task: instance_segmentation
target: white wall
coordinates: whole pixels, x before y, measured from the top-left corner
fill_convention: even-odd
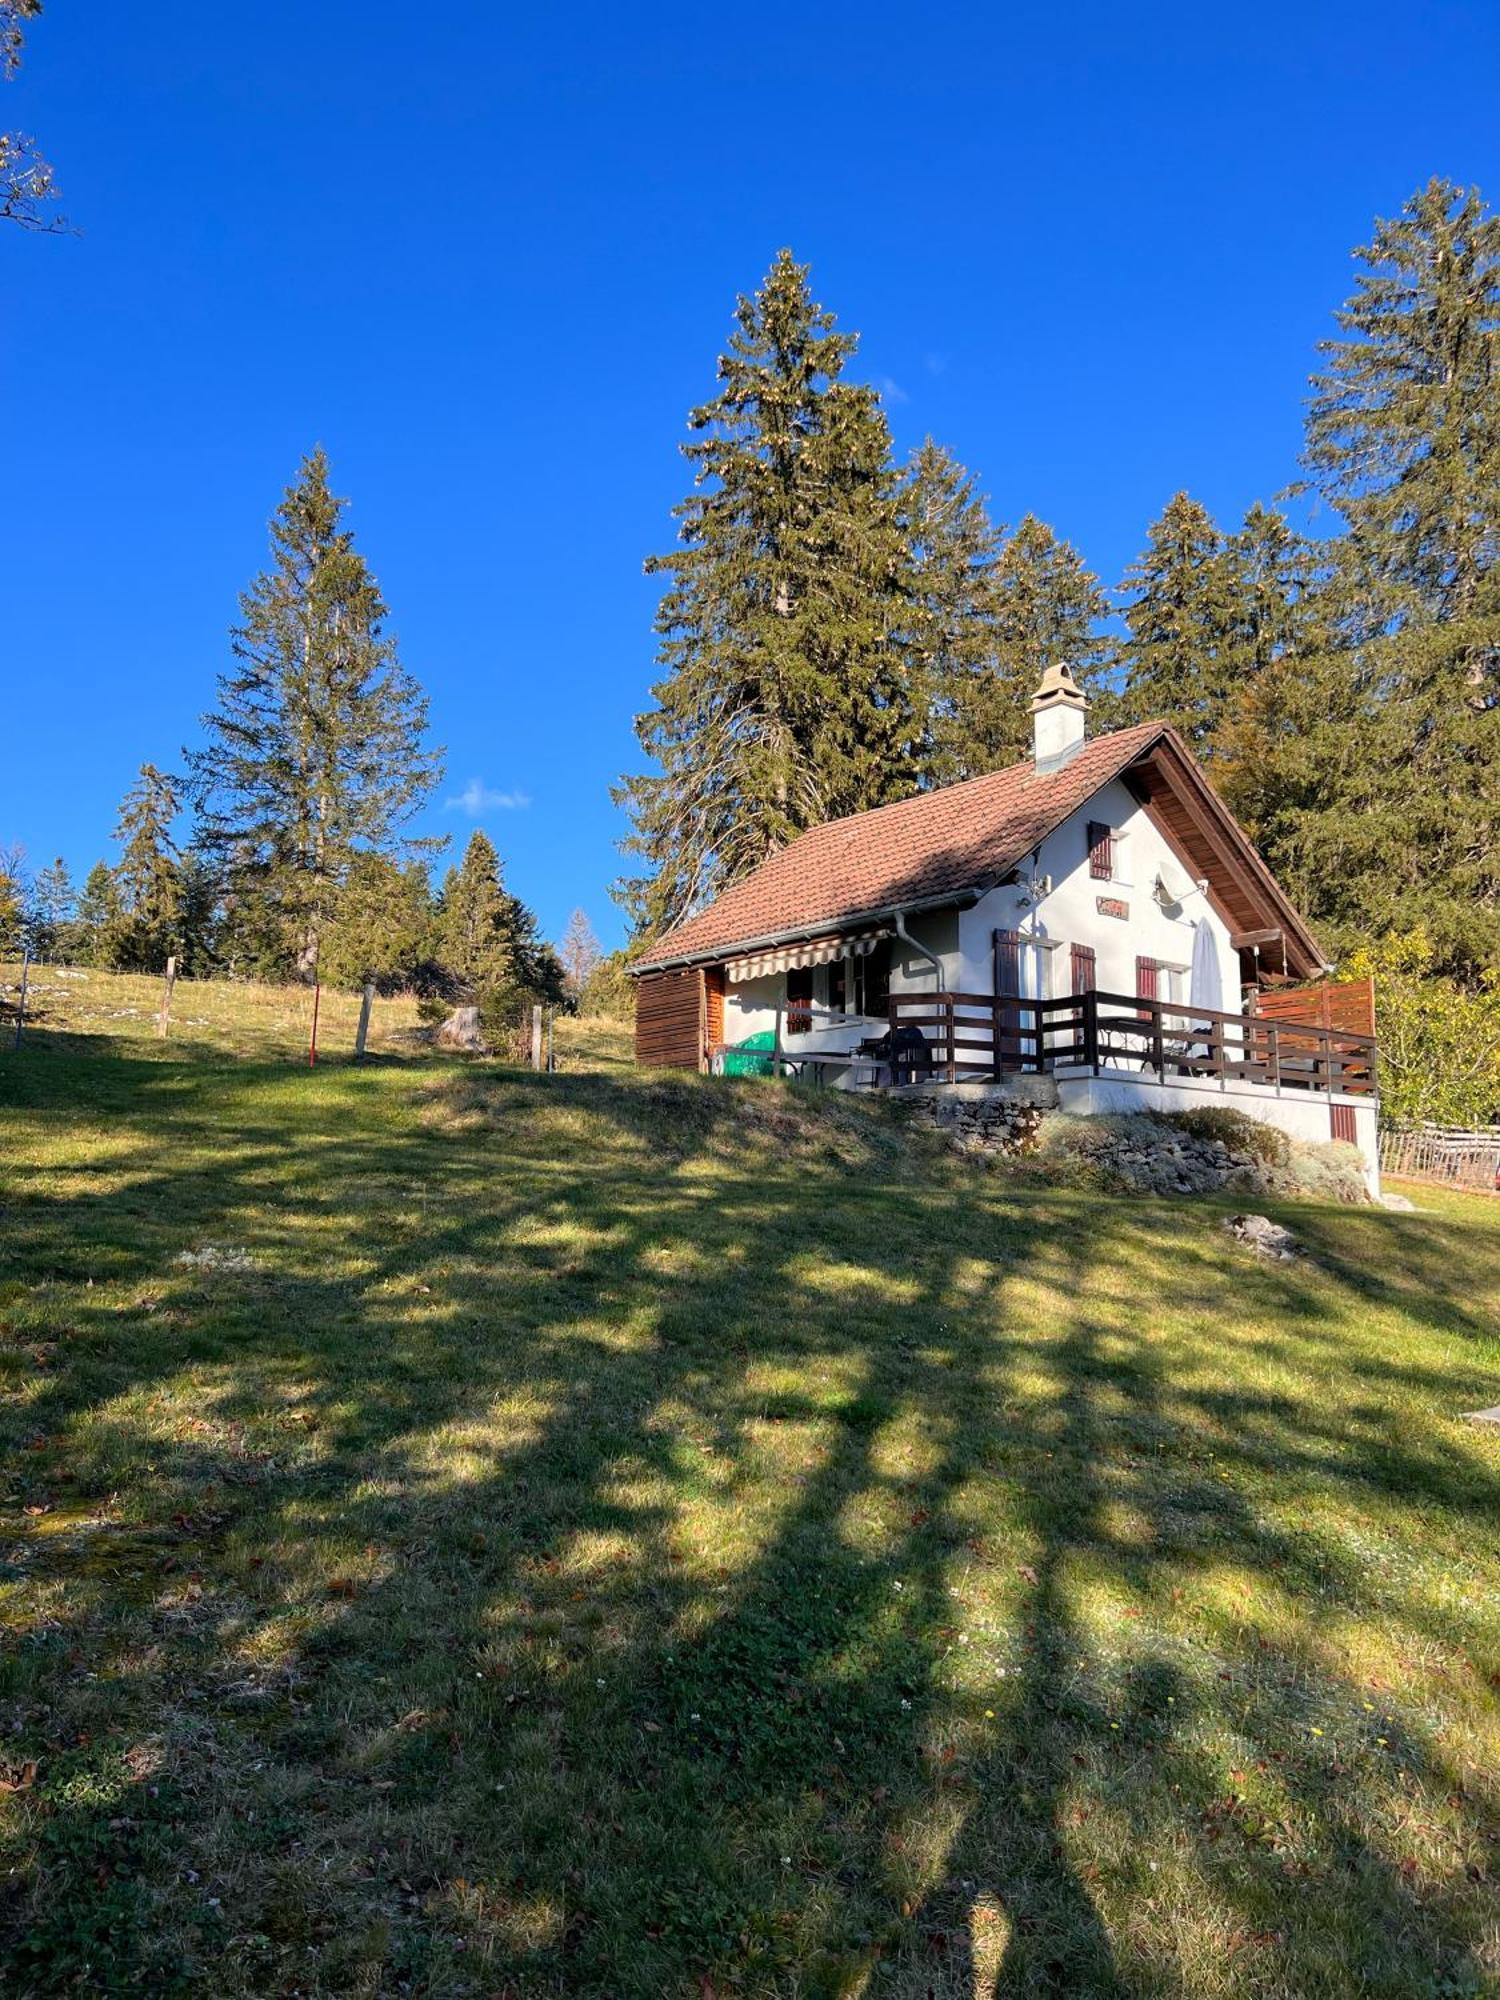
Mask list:
[[[1190,887],[1191,877],[1147,814],[1122,783],[1109,784],[1043,842],[1034,864],[1028,856],[1023,872],[1052,878],[1053,888],[1034,910],[1022,903],[1016,887],[995,889],[960,917],[960,955],[950,974],[954,990],[982,993],[993,992],[993,931],[999,927],[1045,936],[1056,948],[1024,953],[1023,980],[1027,993],[1060,994],[1071,990],[1067,947],[1074,943],[1092,946],[1096,953],[1096,984],[1100,990],[1135,994],[1137,956],[1185,968],[1192,962],[1196,921],[1206,921],[1218,949],[1224,1013],[1241,1011],[1240,961],[1229,941],[1229,929],[1202,895],[1190,894],[1178,909],[1163,910],[1150,893],[1158,872],[1177,887]],[[1116,878],[1096,881],[1089,872],[1087,829],[1090,820],[1108,824],[1126,838],[1115,841]],[[1163,1000],[1187,999],[1186,971],[1170,991],[1164,977],[1158,991]],[[1102,896],[1127,905],[1127,919],[1100,914],[1096,903]],[[1044,986],[1033,983],[1038,967],[1048,968]]]

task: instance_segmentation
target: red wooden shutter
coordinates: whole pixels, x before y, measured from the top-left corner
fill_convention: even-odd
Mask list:
[[[1018,998],[1020,994],[1019,932],[997,928],[993,934],[994,972],[994,991],[997,997]],[[997,1061],[1002,1064],[1015,1063],[1023,1053],[1021,1038],[1022,1011],[1018,1004],[996,1008]]]
[[[1000,929],[994,932],[995,974],[995,990],[998,995],[1020,995],[1019,932]]]
[[[1331,1138],[1352,1145],[1357,1145],[1356,1111],[1354,1106],[1343,1104],[1330,1104]]]
[[[1139,998],[1155,1001],[1159,996],[1158,963],[1153,957],[1136,956],[1136,992]],[[1149,1010],[1142,1009],[1139,1018],[1146,1019],[1151,1018]]]
[[[1094,990],[1096,985],[1096,954],[1094,948],[1073,943],[1070,950],[1071,970],[1071,989],[1074,994],[1080,994]]]
[[[1113,838],[1111,828],[1106,824],[1089,822],[1087,832],[1089,851],[1090,874],[1093,879],[1109,880],[1113,875]]]

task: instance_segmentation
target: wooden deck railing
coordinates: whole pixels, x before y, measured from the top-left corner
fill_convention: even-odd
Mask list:
[[[918,1027],[926,1038],[935,1076],[951,1082],[1000,1074],[1049,1073],[1060,1068],[1083,1068],[1095,1075],[1153,1073],[1159,1077],[1199,1076],[1363,1095],[1375,1091],[1375,1038],[1321,1026],[1260,1018],[1108,992],[1096,992],[1045,999],[944,992],[892,995],[889,1016],[891,1028]]]

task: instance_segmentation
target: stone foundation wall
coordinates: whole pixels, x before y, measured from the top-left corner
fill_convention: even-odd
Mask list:
[[[1059,1091],[1051,1077],[1018,1077],[996,1084],[915,1085],[894,1093],[914,1119],[942,1133],[957,1152],[997,1159],[1027,1157],[1044,1174],[1062,1183],[1161,1194],[1259,1193],[1360,1201],[1368,1198],[1362,1160],[1354,1147],[1301,1143],[1273,1127],[1260,1127],[1240,1114],[1222,1115],[1211,1124],[1200,1114],[1098,1114],[1083,1117],[1058,1109]]]
[[[1057,1087],[1049,1077],[1016,1077],[999,1084],[911,1085],[895,1093],[914,1120],[942,1132],[958,1150],[1019,1155],[1034,1150],[1041,1122],[1058,1103]]]

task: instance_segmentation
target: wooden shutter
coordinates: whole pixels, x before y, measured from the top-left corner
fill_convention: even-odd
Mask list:
[[[1351,1105],[1332,1103],[1330,1107],[1331,1140],[1357,1145],[1356,1108]]]
[[[1071,977],[1071,991],[1076,995],[1096,990],[1096,954],[1094,948],[1074,943],[1070,949]]]
[[[1153,957],[1136,956],[1136,993],[1139,998],[1155,1001],[1159,998],[1159,964]],[[1140,1018],[1151,1019],[1151,1010],[1141,1009]]]
[[[724,966],[711,966],[704,969],[704,995],[705,1007],[704,1018],[705,1060],[710,1061],[724,1041],[724,1011],[726,980]]]
[[[1020,934],[1014,930],[998,929],[993,932],[994,962],[994,990],[997,995],[1016,996],[1020,995]]]
[[[994,992],[997,998],[1017,999],[1020,994],[1020,934],[1014,930],[996,929],[992,935],[994,970]],[[1018,1004],[995,1007],[996,1060],[999,1066],[1010,1066],[1019,1062],[1024,1053],[1021,1037],[1022,1011]]]
[[[1109,824],[1089,822],[1087,828],[1090,874],[1093,879],[1108,880],[1113,877],[1113,834]]]

